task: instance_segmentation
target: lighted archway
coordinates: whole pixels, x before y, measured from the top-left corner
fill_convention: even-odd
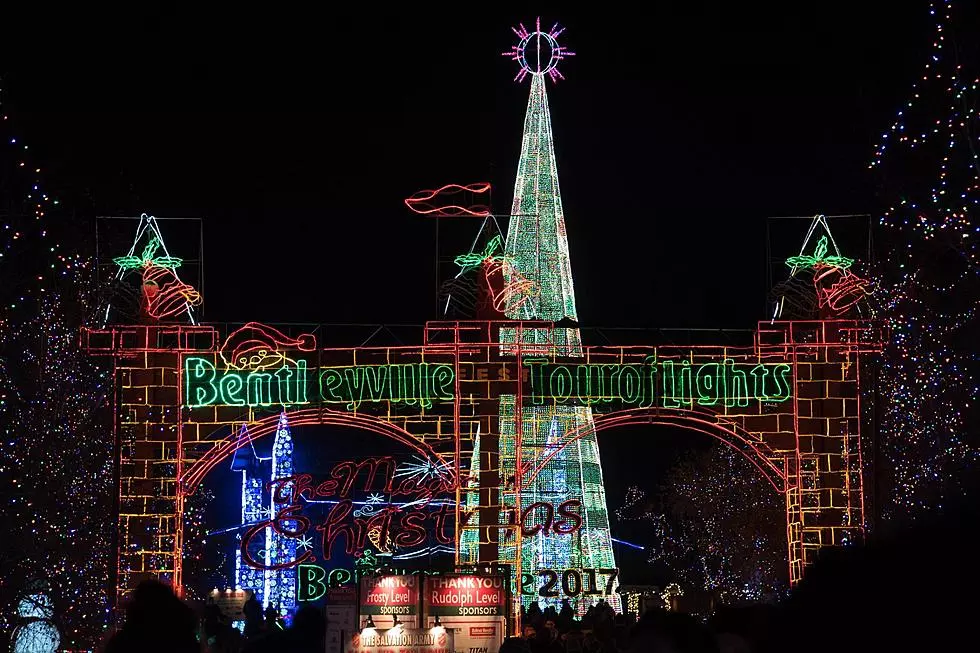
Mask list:
[[[447,469],[451,467],[448,462],[428,444],[401,428],[391,423],[370,415],[355,414],[320,408],[310,408],[286,412],[290,426],[295,427],[315,425],[332,425],[358,428],[373,432],[390,438],[413,449],[426,458],[444,463]],[[244,437],[232,436],[210,450],[200,459],[191,465],[180,477],[180,486],[185,495],[193,494],[209,471],[240,449],[259,439],[276,431],[279,421],[279,414],[272,414],[249,424]]]
[[[753,438],[735,423],[721,418],[716,414],[702,412],[695,409],[679,409],[648,407],[593,414],[592,425],[587,423],[566,433],[565,437],[556,448],[522,476],[522,485],[529,485],[552,459],[566,447],[591,432],[597,432],[620,426],[643,424],[661,425],[689,429],[711,436],[742,453],[763,475],[780,494],[786,492],[786,473],[774,462],[781,457],[764,442]]]

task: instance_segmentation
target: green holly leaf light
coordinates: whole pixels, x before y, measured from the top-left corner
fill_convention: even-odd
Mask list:
[[[842,269],[846,269],[852,265],[854,260],[846,257],[838,256],[827,256],[828,246],[828,240],[826,235],[821,236],[815,248],[813,255],[803,255],[790,257],[786,260],[786,264],[793,268],[814,268],[818,266],[835,267]]]
[[[123,269],[130,270],[143,268],[154,267],[173,269],[180,267],[183,262],[181,258],[165,256],[161,257],[155,257],[156,252],[160,246],[160,240],[154,236],[150,240],[140,256],[131,255],[113,258],[113,262]]]
[[[462,268],[461,274],[473,269],[479,268],[486,260],[494,258],[497,251],[502,249],[503,245],[501,237],[499,235],[491,239],[482,253],[471,252],[463,255],[458,256],[454,259],[454,263]]]

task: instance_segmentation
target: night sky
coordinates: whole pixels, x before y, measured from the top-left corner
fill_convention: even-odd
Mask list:
[[[3,34],[26,44],[3,71],[4,103],[48,169],[49,186],[74,210],[86,252],[94,246],[95,216],[201,217],[204,231],[204,318],[210,321],[420,323],[436,317],[435,220],[411,214],[401,200],[415,191],[448,183],[493,182],[493,210],[509,213],[529,83],[513,83],[517,64],[499,55],[517,41],[509,26],[521,21],[530,28],[539,10],[546,30],[557,18],[567,29],[560,41],[578,54],[560,65],[567,80],[548,87],[579,313],[582,326],[749,328],[766,315],[767,225],[775,260],[796,253],[807,222],[769,221],[768,217],[874,213],[876,184],[866,168],[876,136],[885,129],[921,66],[932,27],[925,2],[780,4],[777,12],[740,3],[690,2],[637,11],[596,3],[581,11],[479,4],[480,11],[384,11],[380,4],[364,5],[361,12],[237,5],[223,13],[168,9],[94,13],[89,8],[4,21]],[[869,219],[853,219],[841,228],[847,255],[866,257]],[[442,244],[470,239],[478,222],[443,221]],[[626,462],[606,459],[610,493],[621,495]],[[170,253],[194,259],[189,240],[175,234]]]
[[[170,10],[35,17],[11,33],[51,44],[15,62],[4,74],[5,103],[50,169],[50,185],[69,197],[81,220],[146,212],[162,217],[200,217],[204,227],[204,317],[216,321],[421,323],[435,316],[435,221],[412,214],[400,202],[413,191],[453,182],[492,181],[494,211],[509,212],[529,83],[513,83],[517,64],[498,55],[516,41],[510,25],[535,21],[533,10],[503,9],[479,13],[252,13],[241,9],[220,14]],[[578,54],[561,65],[568,81],[548,86],[580,318],[584,325],[682,327],[749,327],[765,312],[767,216],[872,213],[874,185],[866,169],[875,136],[885,128],[922,62],[931,26],[925,3],[868,5],[857,14],[845,3],[785,6],[782,13],[729,4],[679,3],[646,16],[617,11],[543,13],[542,23],[567,25],[561,41]],[[441,228],[468,237],[474,225],[454,220]]]

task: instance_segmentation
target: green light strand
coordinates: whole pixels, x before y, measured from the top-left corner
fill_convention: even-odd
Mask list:
[[[803,255],[790,257],[786,260],[786,264],[791,267],[814,268],[820,265],[845,269],[849,268],[853,263],[853,259],[840,256],[826,256],[828,249],[827,244],[828,240],[826,235],[822,235],[817,244],[813,255]]]

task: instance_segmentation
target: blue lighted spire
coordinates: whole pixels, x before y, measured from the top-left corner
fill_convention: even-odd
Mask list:
[[[295,568],[278,570],[266,570],[265,575],[265,606],[272,605],[278,607],[281,614],[285,615],[296,607],[296,591],[297,573]],[[280,418],[273,446],[272,457],[272,481],[287,478],[295,475],[293,463],[293,442],[284,410]],[[295,560],[297,543],[296,539],[282,535],[269,527],[267,534],[266,565],[271,566]],[[270,488],[269,494],[269,504],[271,508],[271,518],[275,519],[280,510],[292,503],[292,484],[287,484],[283,492],[288,494],[286,502],[276,502],[274,494]],[[287,521],[286,526],[295,528],[295,523]]]

